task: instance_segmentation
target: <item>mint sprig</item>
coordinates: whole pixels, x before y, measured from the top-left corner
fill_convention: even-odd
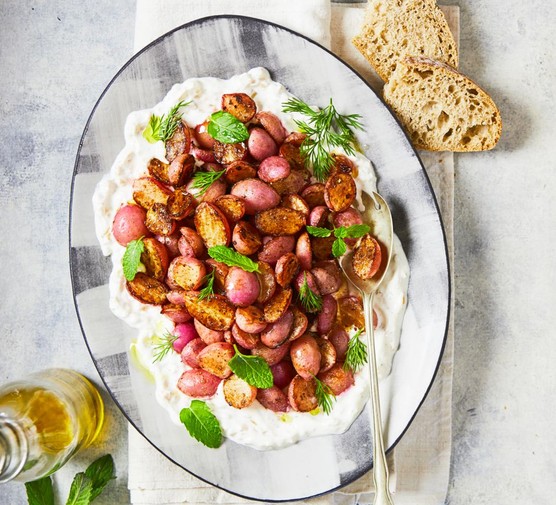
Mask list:
[[[192,437],[210,448],[218,448],[222,443],[222,431],[219,422],[205,402],[198,400],[192,400],[189,408],[182,409],[180,413],[180,420],[184,425]]]
[[[341,226],[334,229],[334,233],[335,237],[340,238],[359,238],[370,232],[370,226],[365,224],[357,224],[347,227]]]
[[[272,387],[274,382],[273,375],[268,364],[264,358],[256,356],[242,354],[235,344],[234,347],[236,354],[228,363],[229,366],[236,375],[252,386],[263,389]]]
[[[72,482],[66,505],[89,505],[94,499],[100,495],[110,480],[115,479],[113,459],[111,455],[104,455],[93,462],[84,472],[80,472],[76,474]],[[27,495],[29,505],[55,505],[52,482],[52,478],[49,476],[25,484]]]
[[[241,254],[229,247],[222,245],[217,245],[209,248],[208,251],[209,256],[217,261],[225,264],[228,266],[236,266],[248,272],[259,272],[258,264],[246,256]]]
[[[332,230],[325,228],[310,226],[306,227],[308,233],[313,236],[318,237],[329,237],[333,233],[336,238],[332,246],[332,253],[334,257],[342,256],[347,250],[347,246],[344,240],[346,238],[359,238],[370,232],[370,226],[363,224],[357,224],[348,227],[340,226]]]
[[[238,143],[247,140],[249,137],[249,133],[247,127],[233,115],[227,112],[221,110],[211,114],[207,128],[207,132],[215,139],[222,143],[231,144]]]
[[[141,256],[144,250],[144,244],[141,237],[140,239],[130,241],[127,245],[122,260],[123,273],[127,281],[133,281],[138,270]]]

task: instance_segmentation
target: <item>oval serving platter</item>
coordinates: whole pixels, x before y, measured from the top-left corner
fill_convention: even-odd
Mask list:
[[[407,311],[399,349],[395,357],[391,374],[381,382],[382,411],[385,427],[385,447],[391,449],[404,434],[426,396],[437,371],[444,347],[449,311],[449,275],[445,237],[434,193],[420,160],[391,112],[356,72],[327,50],[308,39],[285,28],[253,18],[233,16],[216,16],[198,20],[178,28],[159,38],[136,55],[121,69],[101,95],[90,116],[81,140],[73,176],[70,214],[70,264],[74,297],[79,320],[91,356],[108,390],[126,417],[152,445],[171,460],[202,480],[239,496],[266,501],[289,501],[311,497],[337,489],[355,480],[372,467],[369,407],[365,409],[348,431],[342,434],[308,439],[288,448],[271,451],[259,451],[227,441],[217,450],[206,448],[189,437],[184,427],[175,425],[155,398],[154,385],[134,362],[130,346],[136,331],[113,315],[108,306],[111,259],[103,256],[95,236],[92,196],[97,183],[109,169],[124,144],[123,130],[126,117],[132,111],[151,107],[162,99],[173,85],[189,78],[207,76],[227,78],[259,66],[266,67],[274,80],[282,83],[294,94],[310,104],[325,106],[331,97],[340,111],[361,114],[366,130],[356,135],[377,170],[379,190],[393,209],[395,231],[402,241],[411,269]]]

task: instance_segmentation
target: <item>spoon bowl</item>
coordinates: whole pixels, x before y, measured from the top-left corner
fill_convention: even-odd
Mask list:
[[[380,268],[374,276],[367,280],[360,278],[353,269],[353,251],[346,253],[342,258],[340,262],[341,267],[350,281],[362,294],[365,322],[367,348],[369,352],[368,360],[371,386],[371,400],[373,416],[373,478],[375,486],[375,494],[373,504],[378,505],[394,505],[389,489],[389,476],[384,447],[380,403],[376,357],[372,316],[374,295],[382,282],[389,267],[392,253],[393,227],[391,212],[385,200],[377,193],[373,191],[370,195],[363,193],[363,202],[366,208],[365,221],[371,228],[370,233],[379,243],[382,255]]]
[[[385,200],[378,193],[374,192],[370,195],[363,193],[363,202],[366,207],[364,218],[365,223],[371,227],[370,233],[379,243],[381,247],[382,259],[381,265],[378,272],[370,280],[363,280],[354,272],[352,264],[353,255],[354,251],[352,250],[343,255],[340,263],[344,272],[355,287],[364,294],[370,294],[376,292],[384,277],[388,269],[390,262],[392,250],[393,234],[393,224],[390,210]]]

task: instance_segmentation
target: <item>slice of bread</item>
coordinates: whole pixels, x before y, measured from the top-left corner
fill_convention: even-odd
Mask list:
[[[364,23],[360,34],[353,38],[353,44],[371,64],[382,79],[388,81],[398,62],[407,56],[428,56],[447,63],[454,67],[458,67],[458,57],[457,46],[443,13],[436,4],[436,0],[369,0]]]
[[[500,112],[488,94],[468,78],[444,63],[423,57],[409,57],[399,63],[384,89],[384,98],[399,118],[409,135],[413,144],[418,148],[435,151],[454,151],[458,152],[477,151],[492,149],[500,138],[502,126]]]

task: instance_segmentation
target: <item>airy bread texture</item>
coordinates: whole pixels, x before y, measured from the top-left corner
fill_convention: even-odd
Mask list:
[[[406,129],[415,147],[435,151],[454,151],[458,152],[479,151],[492,149],[500,138],[502,126],[500,112],[488,94],[468,78],[444,63],[423,57],[409,57],[399,63],[384,89],[384,98],[394,111]]]
[[[379,75],[384,81],[388,81],[398,62],[408,56],[427,56],[447,63],[454,67],[458,67],[458,55],[456,43],[447,23],[446,19],[434,0],[369,0],[364,23],[360,34],[353,38],[353,43],[356,47],[375,69]]]

